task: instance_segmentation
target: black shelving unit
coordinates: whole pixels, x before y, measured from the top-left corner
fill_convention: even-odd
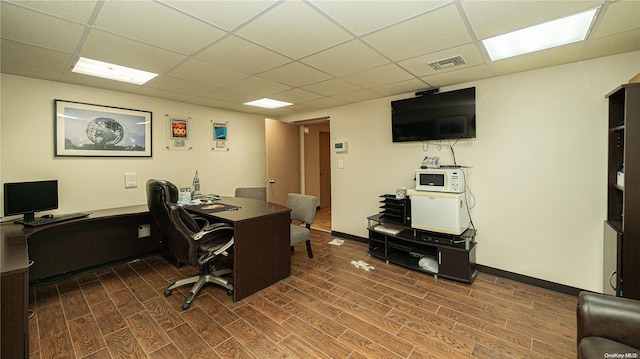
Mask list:
[[[409,196],[398,200],[395,195],[386,194],[380,196],[382,199],[380,209],[380,213],[386,222],[400,224],[411,226],[411,220]]]
[[[477,274],[475,259],[475,252],[476,246],[474,229],[469,229],[458,236],[414,229],[406,224],[400,224],[382,213],[368,217],[369,243],[369,255],[410,269],[467,283],[472,283]],[[430,270],[418,264],[423,257],[435,265]]]
[[[605,273],[605,277],[610,277],[612,286],[617,296],[640,299],[640,137],[640,84],[625,84],[615,89],[606,96],[609,106],[609,125],[607,191],[607,214],[606,225],[610,227],[615,234],[613,239],[615,250],[615,273]],[[624,167],[624,186],[620,186],[617,182],[617,173]],[[605,235],[605,243],[609,240]]]

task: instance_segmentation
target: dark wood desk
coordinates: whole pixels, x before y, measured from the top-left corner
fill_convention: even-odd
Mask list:
[[[89,217],[37,227],[26,227],[20,224],[5,223],[0,226],[1,239],[0,247],[2,281],[1,294],[1,358],[27,358],[29,349],[27,313],[29,304],[29,285],[45,284],[68,278],[68,276],[81,271],[160,252],[162,238],[161,233],[149,214],[146,205],[94,211]],[[138,227],[147,225],[150,227],[150,235],[139,237]]]
[[[290,208],[277,204],[253,199],[234,197],[224,197],[215,202],[240,207],[236,210],[215,212],[200,209],[204,206],[186,206],[187,210],[219,222],[225,222],[233,225],[235,238],[234,251],[234,273],[233,277],[234,287],[234,301],[240,300],[285,278],[290,277]]]
[[[28,327],[29,285],[46,284],[65,279],[79,271],[101,268],[108,265],[161,252],[163,239],[161,231],[150,216],[146,205],[135,206],[92,212],[89,217],[37,227],[25,227],[21,224],[5,223],[0,226],[1,294],[1,358],[28,358]],[[257,200],[231,197],[225,197],[220,202],[239,207],[239,210],[213,213],[194,207],[190,209],[214,220],[233,224],[235,232],[234,259],[234,300],[240,300],[290,275],[290,236],[289,227],[290,209],[281,205]],[[139,237],[138,227],[150,225],[150,236]],[[29,266],[30,259],[34,263]]]

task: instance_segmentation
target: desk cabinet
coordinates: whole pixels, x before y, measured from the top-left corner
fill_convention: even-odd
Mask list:
[[[27,316],[29,301],[28,293],[29,287],[28,257],[24,240],[17,238],[3,237],[0,245],[2,256],[2,270],[0,287],[1,291],[1,338],[0,346],[2,359],[17,358],[28,358],[29,346],[28,321]]]
[[[475,230],[469,229],[459,236],[419,230],[400,224],[386,221],[381,214],[368,217],[369,243],[369,255],[384,260],[388,263],[397,264],[414,270],[463,282],[470,283],[475,279],[477,272],[475,261]],[[422,259],[427,265],[418,265]]]
[[[46,284],[63,279],[77,271],[100,267],[114,262],[160,252],[162,237],[158,228],[151,227],[151,235],[139,238],[137,226],[150,224],[151,218],[144,205],[124,208],[92,212],[90,217],[38,227],[26,227],[17,224],[5,223],[0,230],[0,262],[2,270],[1,285],[1,330],[0,347],[2,359],[28,358],[29,348],[28,319],[29,285],[37,285],[39,280]]]

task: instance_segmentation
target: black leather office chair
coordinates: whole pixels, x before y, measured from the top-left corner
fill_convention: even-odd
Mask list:
[[[296,223],[292,223],[290,226],[290,241],[291,249],[294,250],[294,245],[305,241],[309,258],[313,258],[310,239],[310,232],[311,224],[313,223],[317,206],[317,197],[308,195],[293,193],[288,193],[286,206],[292,210],[290,216],[293,221],[298,221],[305,225],[303,227]]]
[[[178,193],[177,187],[168,181],[151,179],[146,182],[147,200],[149,210],[153,218],[161,228],[168,243],[169,252],[180,262],[201,268],[201,273],[196,276],[180,280],[170,285],[165,292],[165,296],[169,296],[174,288],[184,285],[194,283],[190,292],[182,306],[183,311],[188,309],[199,290],[207,283],[214,283],[226,288],[229,295],[233,295],[233,285],[221,276],[233,272],[230,268],[217,270],[215,265],[217,260],[230,255],[234,242],[233,227],[224,223],[209,224],[206,219],[193,217],[182,207],[177,205]]]

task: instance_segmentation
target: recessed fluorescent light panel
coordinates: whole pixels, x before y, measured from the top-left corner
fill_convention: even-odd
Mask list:
[[[264,108],[269,109],[274,109],[289,106],[294,104],[292,103],[286,102],[267,98],[263,98],[261,99],[252,101],[244,103],[246,105]]]
[[[80,57],[73,69],[72,72],[109,79],[141,85],[156,77],[158,74],[126,67],[96,60]]]
[[[590,10],[573,15],[526,28],[512,32],[486,39],[482,41],[491,59],[494,61],[555,47],[585,40],[599,7]]]

